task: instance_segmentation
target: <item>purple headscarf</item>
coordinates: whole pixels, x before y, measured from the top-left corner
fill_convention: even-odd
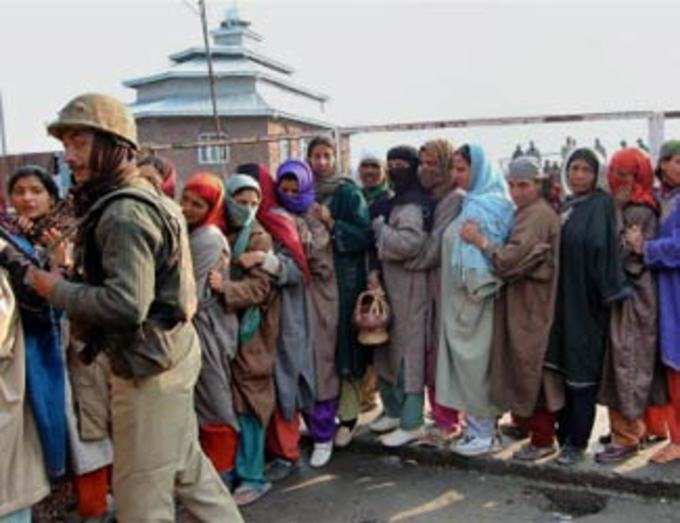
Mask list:
[[[297,160],[288,160],[280,165],[276,173],[276,191],[277,197],[281,206],[290,212],[296,214],[304,214],[315,201],[314,180],[313,174],[309,166],[305,162]],[[281,180],[286,175],[291,175],[295,177],[298,182],[299,188],[299,194],[295,197],[284,194],[279,190],[279,184]]]

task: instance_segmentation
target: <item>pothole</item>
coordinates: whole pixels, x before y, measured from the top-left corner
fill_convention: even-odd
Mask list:
[[[604,495],[586,491],[579,490],[552,488],[539,488],[538,491],[544,496],[547,501],[547,505],[544,509],[545,512],[549,512],[554,516],[556,521],[568,521],[568,520],[598,513],[606,508],[608,501],[608,497]]]

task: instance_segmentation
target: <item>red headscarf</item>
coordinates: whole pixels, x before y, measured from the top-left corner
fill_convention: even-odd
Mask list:
[[[214,225],[225,231],[226,223],[224,212],[224,186],[222,180],[216,175],[210,172],[205,171],[201,171],[190,176],[184,188],[196,194],[208,204],[209,209],[201,223],[193,227],[198,227],[206,225]]]
[[[653,195],[653,169],[650,158],[642,151],[636,148],[626,148],[616,152],[609,163],[608,174],[608,180],[612,193],[616,193],[622,185],[620,178],[614,173],[621,171],[633,174],[634,177],[631,192],[630,202],[647,206],[658,211],[658,204]]]
[[[309,266],[294,219],[288,215],[272,211],[278,204],[275,191],[275,184],[266,167],[260,165],[258,168],[259,182],[262,194],[262,199],[257,214],[257,219],[272,236],[276,240],[280,242],[291,254],[294,260],[304,275],[305,281],[310,279]]]

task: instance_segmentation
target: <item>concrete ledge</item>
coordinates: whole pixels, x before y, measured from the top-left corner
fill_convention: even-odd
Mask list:
[[[636,456],[620,464],[608,466],[597,464],[592,458],[592,448],[585,461],[574,467],[567,468],[556,464],[553,456],[535,463],[519,462],[511,459],[511,455],[523,443],[505,439],[503,450],[496,454],[478,458],[463,458],[444,448],[412,445],[396,449],[392,449],[382,446],[375,436],[369,433],[364,426],[348,450],[362,453],[398,456],[402,459],[415,461],[423,465],[450,467],[503,476],[516,476],[556,484],[602,489],[656,498],[680,499],[680,463],[663,465],[647,464],[648,458],[658,449],[660,444],[643,450]]]

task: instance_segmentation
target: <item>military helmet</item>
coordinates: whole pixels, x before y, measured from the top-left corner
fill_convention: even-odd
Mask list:
[[[78,96],[65,105],[59,113],[57,120],[49,124],[47,129],[49,134],[60,139],[66,129],[83,127],[108,133],[127,142],[132,145],[134,149],[138,150],[137,129],[134,118],[130,110],[122,103],[113,97],[102,94],[92,93]]]

